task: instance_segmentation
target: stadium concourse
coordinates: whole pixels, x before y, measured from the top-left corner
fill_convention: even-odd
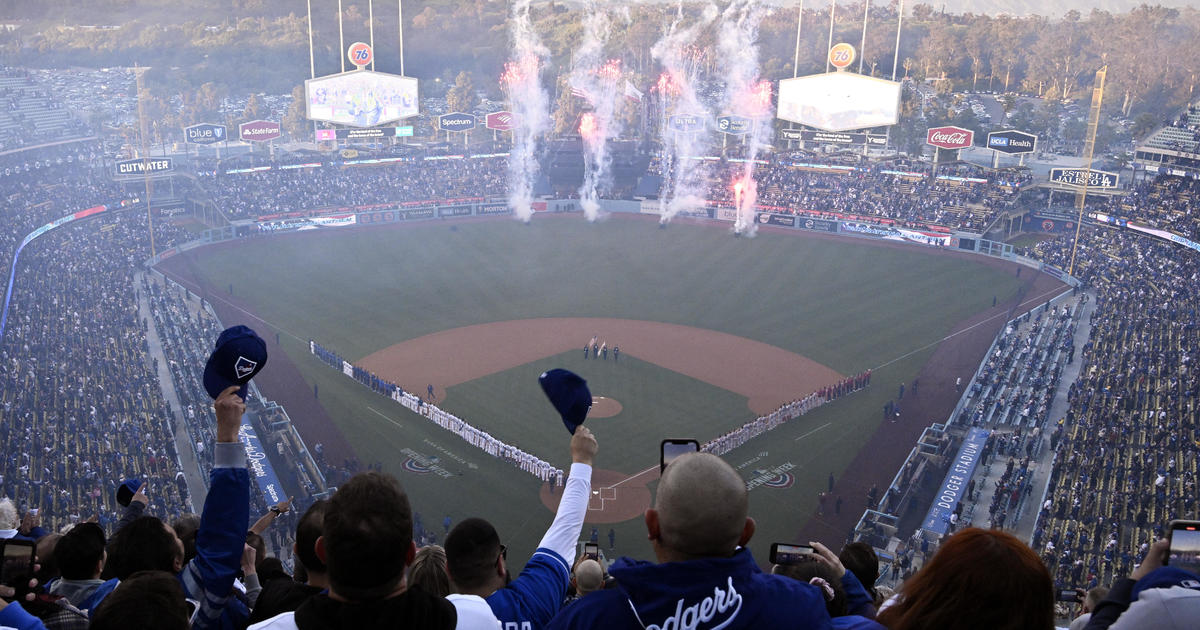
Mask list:
[[[547,529],[540,574],[552,587],[534,594],[504,587],[505,550],[487,521],[469,520],[454,527],[422,522],[415,512],[439,513],[439,506],[407,505],[391,480],[349,459],[327,462],[320,444],[306,447],[279,406],[255,396],[243,406],[226,395],[214,406],[200,384],[203,361],[221,325],[200,299],[144,270],[151,228],[135,200],[94,158],[110,149],[83,139],[0,156],[0,192],[7,201],[0,224],[0,266],[10,280],[0,340],[0,497],[0,534],[38,540],[42,577],[63,600],[25,604],[46,623],[29,620],[19,604],[0,609],[0,626],[86,627],[86,608],[96,628],[126,600],[165,588],[198,601],[195,627],[245,627],[252,618],[287,610],[283,594],[333,607],[322,589],[356,591],[336,560],[350,556],[353,569],[398,580],[411,561],[411,589],[404,598],[452,627],[454,617],[529,622],[529,627],[577,627],[589,600],[564,606],[597,445],[586,429],[566,443],[573,462],[554,521]],[[1048,615],[1049,587],[1084,588],[1116,582],[1153,553],[1165,522],[1197,513],[1197,377],[1192,363],[1200,338],[1196,320],[1200,264],[1191,253],[1128,231],[1088,226],[1077,249],[1069,234],[1041,242],[1028,252],[1036,259],[1065,269],[1074,255],[1082,290],[1013,316],[973,378],[966,379],[957,412],[927,432],[912,458],[873,500],[874,514],[856,534],[871,545],[846,545],[840,557],[819,547],[829,593],[841,587],[850,616],[841,627],[869,628],[895,577],[915,575],[906,594],[915,602],[955,558],[1047,588],[1029,602],[1001,602],[1001,611]],[[782,159],[760,171],[762,203],[794,214],[867,217],[882,222],[980,230],[1013,209],[1026,173],[988,173],[966,165],[954,167],[955,181],[920,164],[843,164],[805,156]],[[716,457],[688,456],[659,482],[658,519],[648,519],[662,561],[714,555],[697,563],[750,576],[722,592],[713,610],[738,598],[765,625],[782,613],[828,628],[825,588],[773,581],[753,570],[749,552],[734,550],[747,515],[743,481]],[[484,158],[451,166],[435,159],[361,169],[324,166],[294,176],[284,169],[236,175],[200,169],[199,186],[230,218],[376,203],[487,197],[503,191],[503,160]],[[911,487],[941,472],[931,462],[949,458],[974,429],[986,429],[979,466],[961,507],[914,536],[894,525]],[[1195,182],[1164,177],[1137,183],[1128,194],[1095,204],[1098,210],[1195,237]],[[277,471],[296,501],[269,501],[250,473],[238,434],[250,426],[267,450],[282,453]],[[678,583],[703,572],[663,573],[658,565],[618,562],[610,572],[626,588]],[[440,534],[447,558],[430,579],[401,551]],[[664,533],[672,518],[704,523],[684,530],[693,535],[732,522],[733,535],[717,543]],[[152,234],[159,249],[180,245],[193,237],[173,220],[155,220]],[[979,553],[984,538],[1034,563],[999,569]],[[375,546],[357,550],[344,515],[376,524],[381,513],[388,526],[370,531]],[[435,597],[437,580],[447,563],[461,593],[448,600]],[[146,483],[127,506],[117,504],[118,489],[126,478]],[[708,195],[719,202],[728,193],[729,173],[717,173]],[[326,534],[329,566],[312,554],[312,540]],[[39,232],[39,228],[90,208],[92,213]],[[777,601],[759,599],[767,582],[778,589]],[[881,569],[872,546],[895,558]],[[891,628],[897,613],[883,611],[878,619]],[[173,536],[145,514],[174,524]],[[152,585],[165,571],[183,578]],[[1020,533],[1028,546],[1000,531]],[[181,596],[165,603],[183,610]],[[683,515],[679,502],[698,508]]]

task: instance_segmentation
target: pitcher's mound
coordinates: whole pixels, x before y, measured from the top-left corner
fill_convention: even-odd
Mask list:
[[[593,396],[592,405],[587,414],[588,418],[605,418],[614,416],[620,413],[623,408],[621,404],[614,399],[605,397],[597,397]]]

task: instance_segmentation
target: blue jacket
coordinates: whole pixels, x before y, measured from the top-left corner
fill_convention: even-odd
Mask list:
[[[18,630],[46,630],[45,626],[40,620],[29,613],[22,608],[19,602],[11,602],[2,610],[0,610],[0,628],[14,628]]]
[[[241,443],[216,443],[214,450],[214,465],[210,478],[210,486],[201,515],[201,521],[196,540],[197,554],[182,571],[179,576],[187,598],[199,601],[200,607],[192,628],[196,630],[215,628],[230,630],[246,626],[250,613],[245,604],[233,596],[235,578],[240,570],[240,564],[249,518],[249,478],[244,447]]]
[[[240,443],[217,443],[214,448],[214,465],[210,477],[210,486],[202,512],[196,543],[197,554],[178,575],[186,597],[201,602],[192,629],[197,630],[233,630],[246,627],[249,616],[249,608],[233,595],[234,581],[238,573],[249,519],[249,477],[244,446]],[[86,603],[92,612],[117,585],[118,579],[107,581]]]
[[[826,609],[823,596],[816,587],[785,577],[762,573],[748,549],[741,549],[729,558],[707,558],[683,562],[656,564],[621,558],[609,568],[619,587],[589,594],[562,610],[548,625],[549,630],[591,628],[644,630],[656,630],[667,627],[702,630],[719,627],[731,630],[754,628],[826,630],[834,627]]]

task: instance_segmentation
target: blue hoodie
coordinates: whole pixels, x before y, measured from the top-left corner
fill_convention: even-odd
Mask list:
[[[563,609],[547,626],[547,630],[592,628],[644,630],[692,630],[756,628],[823,630],[833,628],[822,596],[816,587],[785,577],[762,573],[748,549],[741,549],[729,558],[707,558],[683,562],[657,564],[621,558],[609,568],[619,587],[591,593]]]

